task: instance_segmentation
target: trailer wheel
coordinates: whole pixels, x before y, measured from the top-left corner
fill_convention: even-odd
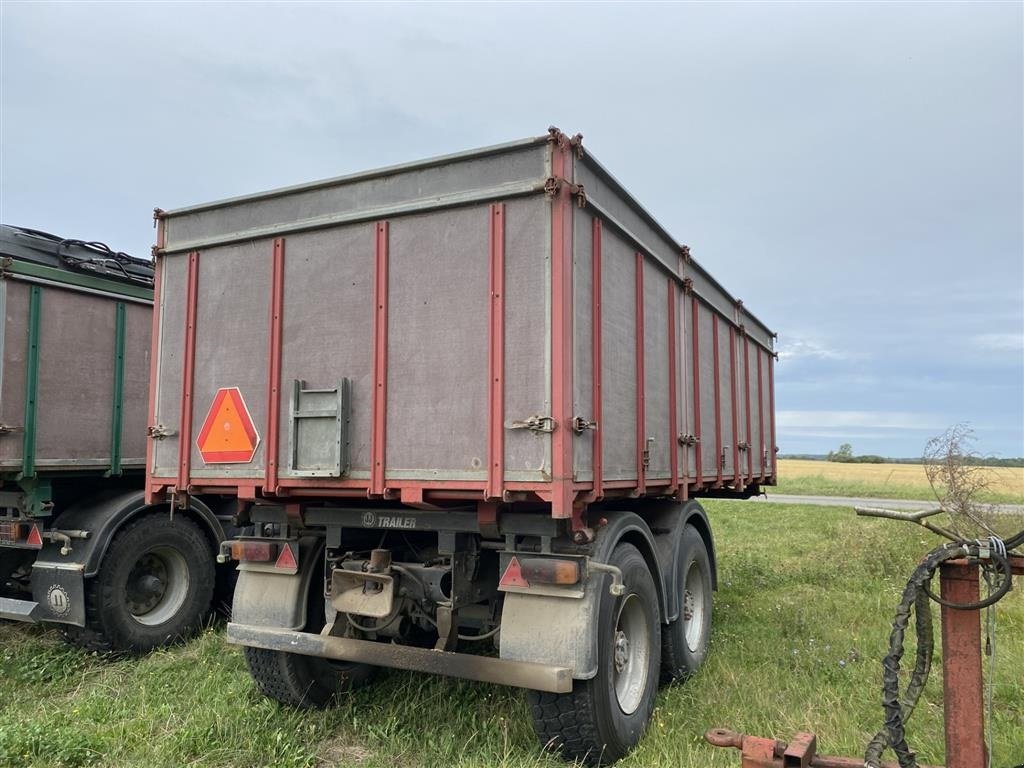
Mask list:
[[[527,692],[535,730],[543,748],[559,753],[564,759],[577,760],[588,765],[608,765],[623,757],[639,742],[650,720],[657,692],[661,647],[659,605],[653,578],[641,553],[631,544],[619,543],[612,552],[610,563],[621,568],[626,589],[622,596],[614,597],[603,586],[598,621],[598,669],[595,678],[575,681],[572,692],[560,694],[536,691]]]
[[[341,694],[366,686],[373,680],[378,668],[371,665],[331,660],[279,651],[244,646],[244,655],[251,674],[260,692],[284,705],[305,709],[327,707]],[[318,632],[326,625],[323,597],[311,586],[308,598],[306,632]]]
[[[82,627],[65,627],[65,635],[76,644],[94,650],[141,653],[190,637],[197,633],[209,614],[215,578],[212,547],[203,532],[193,521],[182,515],[170,517],[161,513],[144,515],[130,522],[115,535],[101,563],[98,575],[86,583],[86,625]]]
[[[711,565],[706,545],[697,530],[691,525],[685,525],[681,542],[679,582],[676,587],[679,591],[680,616],[663,629],[662,640],[662,682],[684,679],[694,674],[704,662],[708,649],[713,610]]]

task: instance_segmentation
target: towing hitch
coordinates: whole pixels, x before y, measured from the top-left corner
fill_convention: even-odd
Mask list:
[[[817,742],[815,734],[803,732],[796,734],[790,742],[742,734],[724,728],[715,728],[705,732],[705,740],[715,747],[731,747],[741,750],[741,768],[864,768],[864,759],[821,755],[816,754]],[[896,762],[882,762],[879,768],[900,768]],[[919,765],[918,768],[939,768],[935,766]]]

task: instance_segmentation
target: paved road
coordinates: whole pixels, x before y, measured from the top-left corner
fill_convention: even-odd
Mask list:
[[[877,507],[906,511],[925,509],[934,509],[937,505],[935,501],[921,500],[889,499],[845,497],[793,495],[777,494],[769,491],[767,497],[753,497],[754,500],[764,503],[780,503],[854,507],[854,506]],[[1011,513],[1024,514],[1024,505],[999,504],[993,505],[993,509],[1002,513]]]

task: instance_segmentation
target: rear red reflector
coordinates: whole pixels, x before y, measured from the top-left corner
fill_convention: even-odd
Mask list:
[[[286,543],[282,548],[275,564],[275,568],[288,569],[297,569],[297,561],[292,549],[292,545]]]
[[[277,544],[271,542],[261,541],[234,541],[231,545],[231,554],[233,559],[239,561],[262,562],[272,562],[277,552]]]
[[[529,582],[524,578],[519,560],[516,557],[512,557],[501,578],[499,584],[500,587],[530,587]]]
[[[43,544],[38,525],[33,525],[26,540],[26,544],[33,547],[42,548]]]

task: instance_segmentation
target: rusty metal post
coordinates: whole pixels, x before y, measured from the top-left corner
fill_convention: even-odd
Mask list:
[[[946,768],[977,768],[986,765],[982,675],[980,610],[959,610],[943,606],[941,610],[943,659]],[[970,603],[979,601],[979,569],[977,565],[957,561],[943,564],[940,569],[941,596],[946,600],[958,603]]]

